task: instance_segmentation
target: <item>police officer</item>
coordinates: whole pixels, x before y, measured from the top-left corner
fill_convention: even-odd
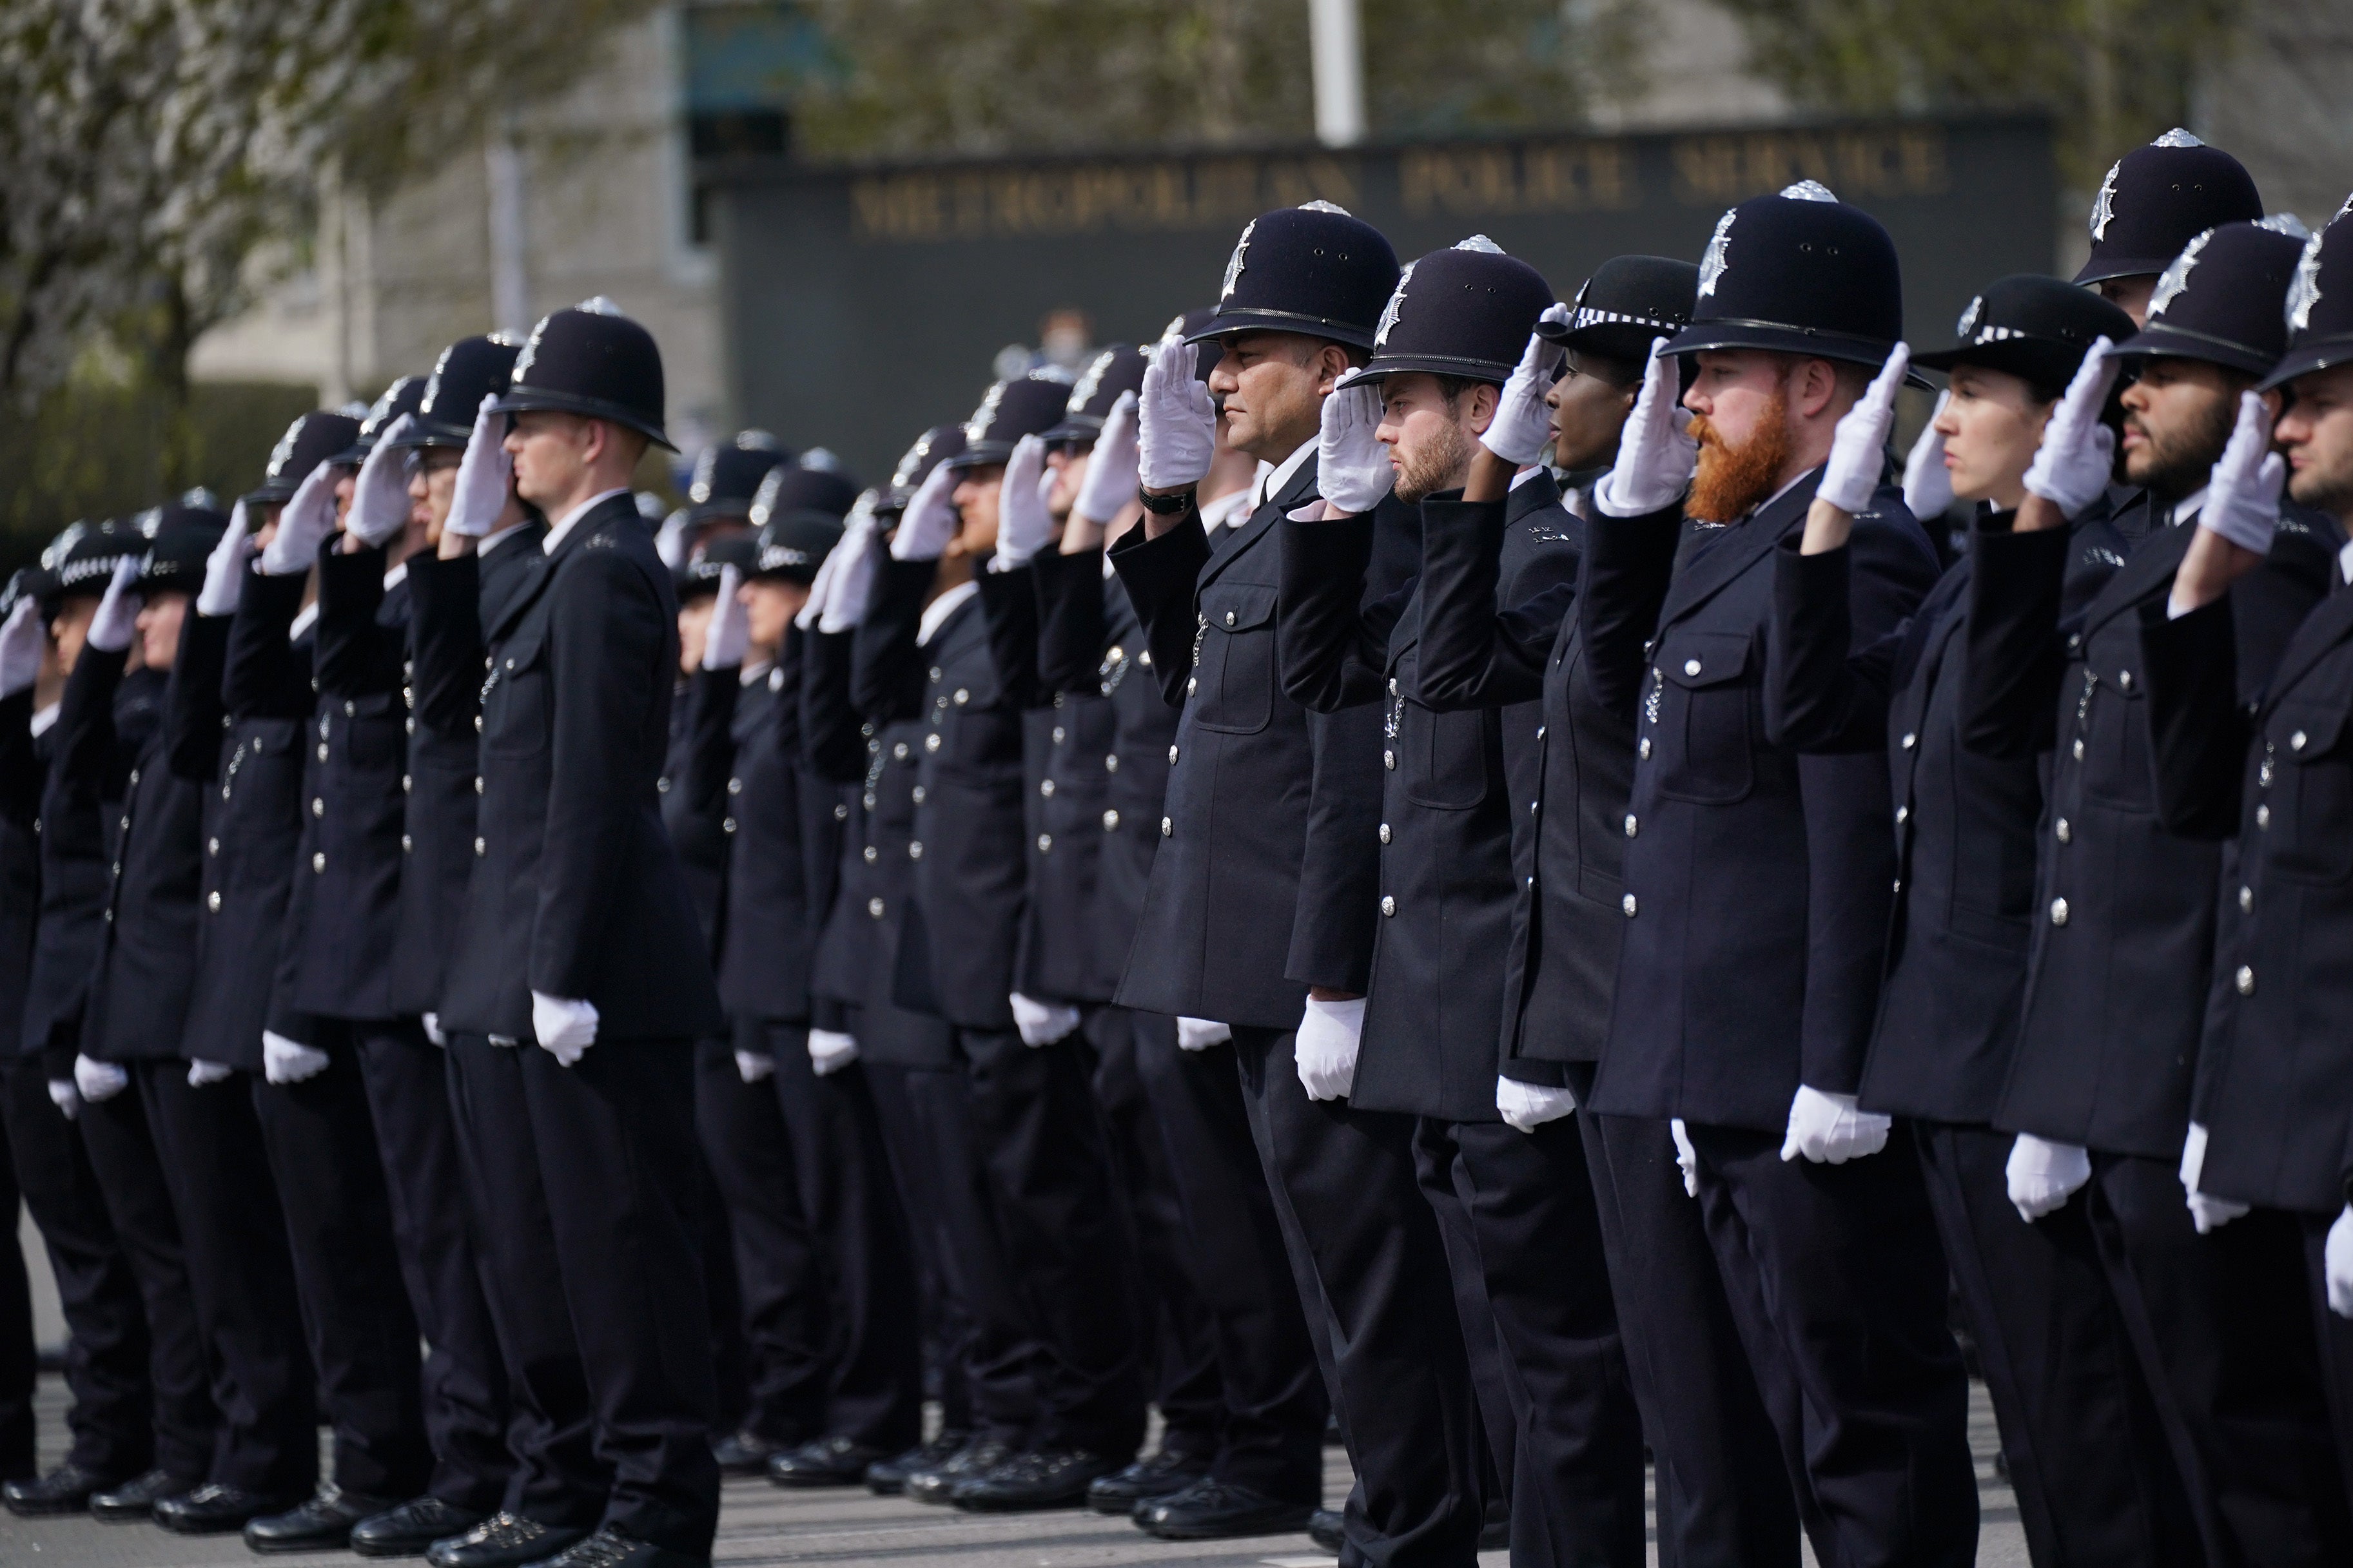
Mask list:
[[[2103,298],[2125,310],[2137,327],[2147,317],[2159,274],[2188,242],[2200,233],[2226,223],[2258,220],[2263,213],[2254,182],[2236,158],[2177,127],[2114,163],[2104,178],[2088,220],[2092,249],[2073,281],[2096,289]]]
[[[713,1391],[694,1223],[691,1040],[721,1026],[718,1004],[675,855],[660,827],[657,790],[677,657],[672,592],[627,485],[649,442],[664,443],[660,354],[642,327],[599,300],[542,319],[492,411],[508,414],[516,493],[553,518],[547,537],[499,616],[483,626],[490,671],[482,714],[482,787],[472,879],[439,1015],[444,1033],[516,1042],[527,1122],[500,1131],[533,1151],[539,1193],[491,1193],[495,1224],[533,1224],[542,1200],[552,1226],[558,1276],[596,1411],[596,1448],[613,1459],[612,1487],[597,1531],[549,1561],[637,1568],[707,1560],[716,1520],[718,1471],[708,1442]]]
[[[766,430],[744,429],[726,440],[705,447],[697,457],[678,543],[691,557],[695,544],[718,537],[744,537],[754,530],[750,514],[760,487],[771,470],[795,462],[795,455]]]
[[[1876,444],[1832,449],[1837,421],[1862,397],[1902,330],[1894,246],[1876,221],[1810,181],[1736,205],[1720,218],[1703,260],[1693,321],[1657,348],[1588,527],[1580,617],[1589,675],[1599,700],[1636,721],[1636,763],[1627,816],[1617,1002],[1592,1098],[1599,1112],[1676,1118],[1726,1293],[1762,1383],[1786,1363],[1807,1396],[1767,1401],[1789,1476],[1825,1556],[1960,1563],[1973,1560],[1977,1501],[1967,1442],[1966,1375],[1946,1324],[1947,1282],[1917,1164],[1886,1121],[1854,1109],[1862,1057],[1878,997],[1881,933],[1894,878],[1886,773],[1875,754],[1801,757],[1779,742],[1763,683],[1776,552],[1822,489],[1855,512],[1849,605],[1855,642],[1865,647],[1892,633],[1936,574],[1936,555],[1894,489],[1880,487]],[[1676,356],[1697,356],[1687,406],[1696,442],[1672,419]],[[1890,409],[1904,355],[1899,348],[1874,388]],[[1705,526],[1681,550],[1685,515]]]

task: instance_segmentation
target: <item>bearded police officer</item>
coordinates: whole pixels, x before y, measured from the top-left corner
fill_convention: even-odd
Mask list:
[[[2254,182],[2237,159],[2177,127],[2114,163],[2104,178],[2089,218],[2091,251],[2073,281],[2090,287],[2127,312],[2137,326],[2146,319],[2159,274],[2188,242],[2200,233],[2223,224],[2260,219],[2263,212]]]

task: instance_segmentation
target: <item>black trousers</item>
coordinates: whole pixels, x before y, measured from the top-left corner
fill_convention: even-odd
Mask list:
[[[824,1434],[828,1372],[823,1277],[798,1179],[792,1136],[772,1082],[744,1083],[731,1042],[710,1038],[696,1043],[696,1123],[704,1158],[725,1211],[723,1232],[730,1243],[750,1385],[744,1428],[774,1444],[797,1446]]]
[[[1947,1325],[1948,1280],[1909,1131],[1899,1124],[1882,1153],[1840,1165],[1779,1159],[1780,1134],[1694,1124],[1687,1129],[1698,1156],[1702,1210],[1732,1309],[1753,1361],[1779,1357],[1796,1374],[1796,1404],[1767,1397],[1793,1489],[1810,1487],[1818,1515],[1808,1523],[1823,1568],[1965,1568],[1975,1562],[1978,1519],[1975,1472],[1968,1444],[1967,1375]]]
[[[1193,1052],[1177,1049],[1174,1019],[1113,1008],[1105,1013],[1128,1019],[1134,1029],[1134,1065],[1162,1143],[1183,1229],[1182,1248],[1212,1342],[1221,1412],[1214,1430],[1212,1475],[1291,1503],[1321,1502],[1324,1435],[1330,1405],[1281,1223],[1258,1152],[1230,1044]],[[1324,1313],[1320,1295],[1313,1299],[1319,1322]]]
[[[1189,1241],[1168,1149],[1145,1083],[1140,1059],[1146,1049],[1175,1051],[1175,1019],[1107,1005],[1089,1008],[1082,1033],[1093,1056],[1092,1086],[1103,1119],[1137,1272],[1141,1343],[1148,1393],[1164,1423],[1161,1448],[1210,1458],[1219,1452],[1225,1412],[1215,1331],[1197,1279],[1199,1268]]]
[[[37,1377],[37,1360],[29,1284],[21,1248],[0,1242],[0,1480],[30,1479],[37,1473],[35,1398]],[[17,1183],[10,1118],[0,1115],[0,1213],[15,1229],[21,1193]]]
[[[51,1102],[39,1060],[26,1057],[0,1067],[0,1118],[4,1118],[16,1186],[43,1239],[69,1333],[62,1373],[72,1399],[65,1418],[72,1437],[68,1461],[104,1479],[128,1479],[149,1468],[156,1452],[150,1364],[153,1352],[137,1277],[117,1236],[77,1121],[70,1121]]]
[[[2353,1561],[2353,1531],[2335,1449],[2310,1309],[2302,1227],[2295,1215],[2259,1209],[2201,1237],[2196,1234],[2173,1161],[2094,1152],[2089,1215],[2103,1265],[2167,1426],[2210,1563],[2289,1567]]]
[[[506,1443],[510,1417],[505,1375],[484,1293],[443,1057],[414,1019],[351,1026],[379,1148],[397,1258],[413,1316],[427,1348],[421,1363],[424,1424],[433,1462],[427,1490],[455,1506],[486,1513],[500,1506],[515,1464]]]
[[[713,1440],[746,1430],[752,1411],[753,1362],[744,1326],[744,1307],[733,1253],[734,1242],[730,1217],[706,1151],[697,1178],[698,1247],[702,1263],[714,1386]],[[698,1041],[698,1101],[701,1095],[701,1052],[707,1042]],[[698,1131],[702,1123],[698,1107]]]
[[[215,1450],[204,1472],[209,1479],[272,1498],[295,1499],[318,1483],[318,1380],[306,1352],[303,1315],[281,1203],[256,1111],[251,1077],[240,1072],[198,1088],[188,1084],[188,1063],[175,1058],[138,1063],[133,1072],[158,1156],[169,1176],[178,1237],[185,1240],[185,1287],[194,1300],[218,1415]],[[131,1236],[121,1209],[115,1207],[118,1235]],[[98,1109],[110,1110],[126,1097],[118,1094]],[[86,1137],[98,1131],[84,1110]],[[106,1171],[92,1136],[92,1160]],[[156,1322],[151,1293],[150,1331]]]
[[[515,1464],[501,1507],[540,1523],[572,1528],[592,1528],[602,1516],[612,1484],[611,1467],[595,1447],[595,1407],[565,1293],[552,1215],[531,1133],[523,1084],[523,1053],[538,1047],[494,1047],[480,1036],[452,1035],[446,1052],[459,1151],[478,1237],[485,1295],[503,1365],[511,1419],[508,1441]]]
[[[1653,1462],[1659,1568],[1796,1568],[1801,1559],[1799,1515],[1759,1381],[1769,1381],[1782,1403],[1795,1401],[1795,1379],[1778,1355],[1760,1373],[1750,1364],[1709,1242],[1700,1204],[1686,1193],[1668,1123],[1648,1119],[1597,1116],[1581,1108],[1589,1100],[1593,1068],[1578,1063],[1568,1075],[1581,1104],[1577,1112],[1630,1371]]]
[[[2084,1195],[2029,1225],[2008,1200],[2006,1164],[2016,1137],[1983,1127],[1914,1121],[1912,1130],[1947,1261],[1977,1346],[2031,1558],[2047,1565],[2192,1565],[2202,1560],[2197,1530],[2158,1411],[2107,1282]]]
[[[938,1152],[926,1137],[914,1101],[910,1068],[862,1061],[892,1177],[909,1223],[911,1249],[916,1270],[920,1331],[923,1344],[926,1397],[940,1403],[943,1433],[967,1433],[974,1426],[973,1396],[968,1371],[973,1324],[958,1288],[945,1218],[949,1211]],[[934,1072],[924,1076],[946,1080],[961,1091],[960,1073]],[[852,1009],[842,1028],[854,1038],[858,1021]]]
[[[2337,1315],[2328,1305],[2326,1278],[2325,1247],[2327,1236],[2338,1215],[2299,1215],[2304,1235],[2307,1281],[2328,1409],[2335,1436],[2340,1479],[2349,1496],[2353,1494],[2353,1321]]]
[[[1325,1313],[1335,1400],[1357,1481],[1345,1509],[1347,1558],[1377,1568],[1472,1564],[1484,1516],[1483,1449],[1463,1333],[1438,1220],[1418,1184],[1413,1117],[1355,1110],[1342,1101],[1310,1101],[1298,1079],[1292,1033],[1239,1026],[1233,1032],[1239,1074],[1262,1167],[1294,1216]]]
[[[880,1119],[862,1063],[851,1061],[821,1077],[813,1071],[805,1025],[758,1025],[775,1066],[772,1088],[788,1130],[801,1205],[818,1245],[819,1298],[828,1317],[826,1433],[892,1454],[921,1441],[923,1378],[916,1276],[907,1219],[891,1169]]]
[[[301,1082],[276,1086],[256,1077],[251,1090],[266,1152],[279,1192],[322,1412],[333,1429],[333,1479],[341,1490],[403,1501],[423,1491],[433,1472],[433,1456],[426,1436],[417,1323],[403,1278],[385,1170],[357,1046],[347,1031],[329,1027],[315,1043],[329,1058],[329,1066]]]

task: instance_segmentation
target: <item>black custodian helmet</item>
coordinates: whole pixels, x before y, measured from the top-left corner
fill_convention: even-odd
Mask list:
[[[1699,279],[1699,267],[1688,262],[1662,257],[1627,255],[1606,260],[1579,287],[1566,322],[1543,321],[1535,329],[1543,338],[1571,349],[1638,366],[1647,361],[1651,342],[1660,336],[1672,337],[1691,321]]]
[[[402,445],[412,447],[463,447],[469,440],[483,398],[506,393],[522,342],[507,332],[459,339],[443,350],[427,382],[417,409],[418,419]]]
[[[1140,391],[1146,362],[1141,352],[1132,345],[1115,344],[1101,351],[1089,362],[1070,391],[1061,419],[1043,433],[1043,438],[1053,443],[1087,444],[1098,438],[1112,407],[1123,394]],[[1214,363],[1216,353],[1207,356]]]
[[[665,391],[660,353],[649,331],[600,295],[578,306],[553,312],[537,322],[514,363],[510,383],[495,407],[507,414],[547,409],[611,421],[638,431],[661,447],[677,449],[663,430]]]
[[[339,413],[317,412],[300,416],[289,427],[270,454],[262,486],[242,498],[248,506],[281,505],[291,498],[299,485],[320,463],[344,460],[339,456],[351,448],[357,440],[361,424],[357,418]]]
[[[2118,345],[2124,354],[2186,358],[2217,363],[2258,377],[2268,374],[2282,359],[2288,341],[2284,302],[2308,237],[2300,223],[2284,215],[2256,223],[2232,222],[2198,235],[2163,268],[2141,331]]]
[[[1219,301],[1207,325],[1187,334],[1195,340],[1254,330],[1298,332],[1370,349],[1383,309],[1396,286],[1399,269],[1393,247],[1378,230],[1330,202],[1315,201],[1263,214],[1245,226],[1229,261]]]
[[[1507,380],[1522,356],[1538,317],[1553,303],[1552,289],[1534,268],[1508,255],[1482,234],[1419,258],[1403,268],[1377,327],[1371,359],[1358,379],[1419,372],[1500,384]]]
[[[409,375],[396,378],[369,408],[362,422],[353,445],[328,459],[336,463],[355,466],[364,461],[388,428],[403,416],[417,414],[428,377]]]
[[[192,505],[186,500],[150,510],[137,519],[137,530],[146,546],[137,586],[143,593],[164,591],[194,592],[202,584],[207,560],[227,525],[227,516],[209,505]]]
[[[813,581],[818,568],[846,531],[840,519],[826,511],[804,508],[784,511],[770,518],[759,531],[754,575],[785,578],[806,585]]]
[[[2288,337],[2284,354],[2261,385],[2266,391],[2316,371],[2353,362],[2353,198],[2349,198],[2333,220],[2305,242],[2282,312]]]
[[[2084,286],[2113,279],[2159,273],[2196,235],[2232,222],[2252,222],[2264,216],[2255,182],[2237,159],[2179,127],[2119,159],[2106,174],[2090,216],[2091,252],[2073,281]]]
[[[789,463],[772,468],[763,479],[745,515],[754,529],[763,528],[775,518],[795,511],[817,511],[838,519],[845,518],[860,492],[855,478],[839,467],[812,468],[801,463]]]
[[[682,604],[701,596],[717,593],[723,569],[733,565],[741,579],[749,579],[756,568],[758,547],[753,539],[740,534],[711,538],[698,543],[687,563],[677,570],[673,581],[676,598]]]
[[[963,452],[966,432],[963,425],[942,425],[927,430],[903,453],[876,506],[877,512],[892,513],[902,510],[934,468]]]
[[[2080,286],[2043,275],[2022,274],[2001,278],[1970,300],[1956,324],[1957,346],[1951,350],[1915,355],[1914,365],[1947,371],[1963,363],[2014,374],[2039,389],[2065,388],[2094,340],[2102,334],[2121,344],[2136,331],[2130,316],[2119,307]]]
[[[1881,223],[1862,209],[1841,202],[1827,187],[1810,180],[1736,205],[1720,217],[1702,259],[1691,323],[1669,342],[1668,353],[1686,354],[1711,350],[1758,350],[1880,366],[1904,332],[1900,268],[1894,245]]]
[[[148,541],[133,529],[121,528],[110,520],[93,523],[79,521],[69,525],[41,552],[37,564],[50,576],[42,595],[49,614],[54,615],[56,606],[69,596],[100,597],[105,592],[118,562],[125,556],[143,553]]]
[[[964,450],[946,459],[952,468],[964,468],[1007,462],[1020,437],[1044,433],[1061,418],[1071,390],[1070,378],[1057,370],[1041,367],[1015,379],[994,383],[964,426]]]
[[[697,458],[688,496],[691,523],[701,524],[719,518],[745,518],[766,474],[793,458],[770,432],[744,429],[727,441],[706,447]]]

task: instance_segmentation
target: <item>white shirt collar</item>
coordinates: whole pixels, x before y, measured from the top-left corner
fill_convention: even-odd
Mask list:
[[[296,640],[316,622],[320,612],[318,602],[314,599],[311,603],[303,606],[290,624],[289,633],[290,643]]]
[[[772,659],[763,658],[755,662],[746,661],[741,668],[739,679],[741,685],[747,688],[765,679],[776,662]]]
[[[405,557],[401,562],[391,568],[385,574],[383,584],[385,591],[388,592],[404,582],[408,573],[408,562]]]
[[[968,580],[942,594],[924,608],[919,622],[917,641],[919,646],[928,645],[942,626],[954,613],[980,591],[976,580]]]
[[[1530,467],[1516,473],[1511,482],[1509,488],[1514,489],[1530,481],[1545,471],[1541,465]]]
[[[613,497],[630,494],[627,487],[617,487],[596,494],[574,508],[552,527],[543,543],[543,552],[552,556],[564,540],[581,519],[594,509]]]
[[[32,715],[29,727],[31,734],[37,737],[56,723],[61,712],[61,700],[58,700],[39,709]],[[2353,550],[2353,546],[2348,546],[2348,550]]]
[[[1271,467],[1261,461],[1257,482],[1250,492],[1253,498],[1250,508],[1253,511],[1283,490],[1310,457],[1317,450],[1320,436],[1305,442],[1278,466]]]
[[[527,525],[522,522],[516,522],[479,539],[476,547],[477,556],[485,555],[520,532]]]
[[[2349,542],[2347,545],[2341,548],[2337,556],[2341,575],[2348,584],[2353,584],[2353,542]]]
[[[2169,514],[2169,521],[2177,526],[2196,516],[2201,510],[2207,499],[2210,487],[2202,486],[2198,489],[2174,504]]]
[[[1256,486],[1230,492],[1216,499],[1201,509],[1205,529],[1239,526],[1255,508]]]

